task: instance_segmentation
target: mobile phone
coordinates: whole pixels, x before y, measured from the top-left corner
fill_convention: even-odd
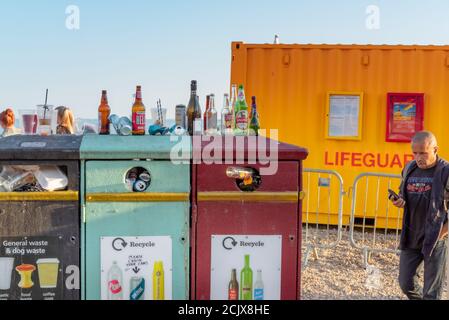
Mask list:
[[[389,189],[388,188],[389,198],[390,200],[395,201],[399,200],[400,199],[399,195],[394,192],[393,190]]]

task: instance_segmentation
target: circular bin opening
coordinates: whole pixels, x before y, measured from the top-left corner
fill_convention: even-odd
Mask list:
[[[128,190],[134,192],[145,192],[149,187],[151,183],[151,175],[147,169],[140,167],[136,167],[131,169],[127,172],[127,173],[125,177],[125,183]]]
[[[260,175],[259,171],[253,168],[243,168],[246,175],[244,174],[245,178],[237,178],[236,180],[236,184],[239,189],[244,192],[253,192],[259,189],[262,183],[262,179]]]

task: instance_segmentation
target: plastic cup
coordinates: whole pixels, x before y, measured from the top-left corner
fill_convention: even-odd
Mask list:
[[[157,108],[151,108],[151,114],[154,125],[158,120],[159,122],[160,116]],[[167,114],[167,110],[166,108],[162,108],[161,110],[162,116],[162,123],[158,123],[160,124],[158,125],[165,126],[167,122],[166,119]]]
[[[12,274],[14,263],[14,258],[0,257],[0,290],[10,290],[11,284]]]
[[[20,113],[22,117],[22,121],[23,133],[26,135],[35,135],[37,132],[38,120],[38,116],[35,110],[22,110],[18,112]]]
[[[51,134],[51,128],[53,112],[53,106],[49,105],[46,106],[42,105],[38,105],[37,107],[38,123],[39,121],[38,132],[41,135],[46,136]]]
[[[57,287],[57,283],[59,271],[59,263],[60,263],[58,259],[40,259],[37,261],[39,280],[40,284],[40,288],[44,289],[55,288]]]

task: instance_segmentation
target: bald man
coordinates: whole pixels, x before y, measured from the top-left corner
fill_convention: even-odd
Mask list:
[[[415,134],[411,145],[415,160],[407,165],[402,174],[403,178],[400,188],[399,199],[389,198],[397,208],[404,208],[403,226],[400,245],[401,253],[400,259],[399,282],[401,289],[410,300],[440,300],[442,295],[445,277],[445,268],[447,253],[448,220],[447,215],[448,208],[447,203],[449,192],[448,188],[449,168],[449,163],[439,157],[437,140],[431,132],[426,131]],[[418,273],[424,266],[424,288],[418,284]]]

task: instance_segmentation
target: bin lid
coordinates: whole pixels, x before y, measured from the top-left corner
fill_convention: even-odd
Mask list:
[[[231,136],[227,137],[221,136],[206,137],[200,137],[193,137],[193,154],[194,160],[200,157],[203,160],[211,154],[214,158],[218,158],[224,160],[234,160],[241,159],[247,161],[256,161],[270,159],[275,159],[283,161],[294,160],[299,161],[307,159],[309,153],[307,149],[293,145],[277,141],[269,138],[263,137]],[[217,155],[211,150],[221,150],[221,155]],[[277,152],[277,157],[274,156]]]
[[[68,135],[34,136],[20,135],[8,136],[0,139],[0,160],[79,160],[79,149],[81,144],[82,136]]]
[[[84,136],[80,151],[81,159],[86,160],[104,160],[108,159],[117,160],[143,159],[166,160],[172,159],[182,161],[187,161],[191,159],[191,138],[186,136],[181,137],[175,136],[127,136],[109,135],[105,136],[90,134]]]

